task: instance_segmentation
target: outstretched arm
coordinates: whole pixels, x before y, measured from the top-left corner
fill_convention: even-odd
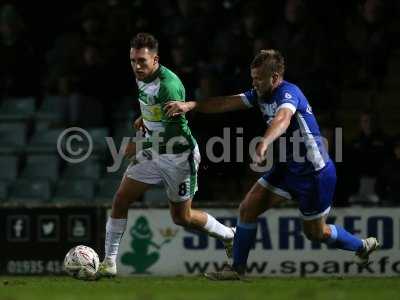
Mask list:
[[[256,162],[261,163],[265,158],[268,146],[271,144],[280,136],[286,131],[290,124],[291,118],[293,115],[293,111],[288,108],[283,108],[278,111],[276,115],[273,119],[265,133],[262,139],[258,145],[256,151]]]
[[[167,115],[172,117],[178,115],[183,114],[191,110],[194,110],[205,113],[220,113],[225,112],[245,109],[250,108],[242,101],[242,96],[238,95],[233,95],[231,96],[226,96],[210,98],[206,100],[196,102],[196,101],[183,102],[177,101],[171,101],[166,104],[164,108]]]

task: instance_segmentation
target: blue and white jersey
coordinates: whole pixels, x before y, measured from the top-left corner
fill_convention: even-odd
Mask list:
[[[320,132],[318,124],[307,99],[299,88],[295,85],[284,80],[273,92],[269,99],[259,99],[255,90],[253,89],[240,94],[243,102],[249,107],[258,106],[262,113],[265,121],[268,126],[280,108],[289,108],[294,114],[287,130],[282,136],[286,140],[284,144],[287,148],[278,150],[286,152],[286,160],[282,160],[282,155],[280,154],[280,163],[286,164],[288,171],[297,174],[308,174],[323,169],[330,159],[323,142]],[[278,147],[282,148],[282,143],[278,143]]]

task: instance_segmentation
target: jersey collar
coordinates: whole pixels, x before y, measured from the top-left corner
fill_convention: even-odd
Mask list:
[[[160,64],[158,68],[152,75],[142,81],[145,83],[149,83],[155,80],[159,75],[161,71],[162,65]]]

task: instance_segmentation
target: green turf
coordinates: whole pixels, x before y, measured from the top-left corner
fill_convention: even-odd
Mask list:
[[[209,300],[221,300],[230,299],[234,300],[249,299],[265,300],[276,299],[305,299],[309,300],[318,299],[328,300],[332,299],[339,300],[372,299],[376,300],[389,299],[400,299],[400,278],[264,278],[250,279],[250,282],[211,282],[201,277],[175,277],[171,278],[151,277],[140,277],[105,279],[93,282],[81,281],[67,277],[0,277],[0,300],[39,299],[81,299],[88,300],[95,299],[164,300],[190,300],[194,299]]]

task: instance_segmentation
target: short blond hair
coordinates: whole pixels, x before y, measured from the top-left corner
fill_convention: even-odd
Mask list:
[[[281,53],[277,50],[273,49],[267,49],[265,50],[260,50],[260,51],[254,58],[251,64],[251,68],[265,67],[267,71],[271,72],[272,73],[277,73],[281,76],[283,76],[285,69],[285,62],[284,58]]]

